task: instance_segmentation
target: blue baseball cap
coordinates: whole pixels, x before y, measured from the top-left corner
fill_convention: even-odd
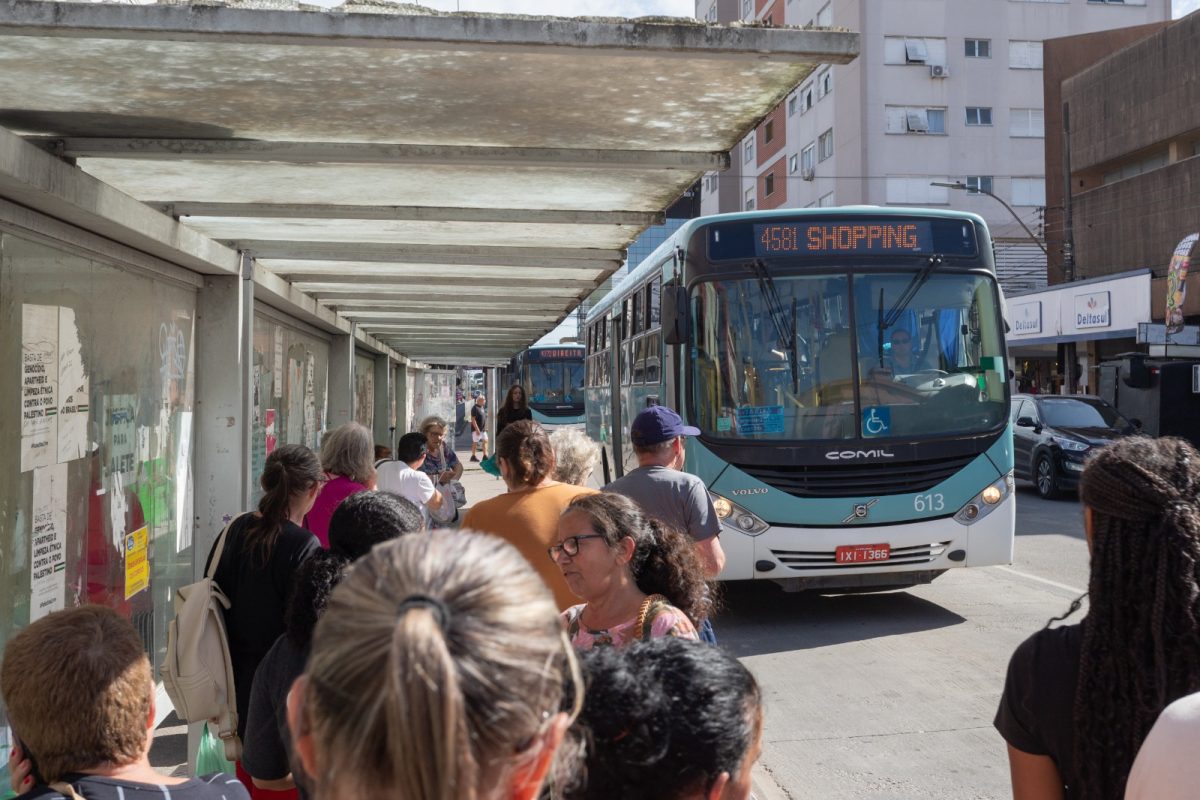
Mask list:
[[[645,409],[636,416],[630,427],[630,438],[635,446],[649,446],[661,443],[679,436],[695,436],[700,434],[700,429],[684,425],[680,416],[669,407],[658,405]]]

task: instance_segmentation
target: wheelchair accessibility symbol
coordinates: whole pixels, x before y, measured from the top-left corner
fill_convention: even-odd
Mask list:
[[[863,435],[868,436],[880,436],[889,434],[891,430],[890,407],[868,407],[863,410],[862,419]]]

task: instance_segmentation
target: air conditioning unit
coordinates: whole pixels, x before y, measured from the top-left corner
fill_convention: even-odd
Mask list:
[[[939,65],[935,64],[930,66],[930,72],[931,78],[945,78],[949,77],[949,73],[948,68],[944,65]]]
[[[808,181],[813,181],[815,178],[815,168],[806,168],[801,171],[801,175],[803,180]]]

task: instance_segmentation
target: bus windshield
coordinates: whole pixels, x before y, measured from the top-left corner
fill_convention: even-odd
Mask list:
[[[1006,417],[1002,319],[995,282],[987,275],[909,272],[771,275],[760,261],[742,278],[701,283],[692,293],[692,417],[707,437],[746,440],[845,440],[951,434],[995,429]]]
[[[529,402],[534,405],[582,405],[584,401],[584,365],[581,359],[577,361],[556,361],[531,363],[527,365],[527,380],[529,387]]]

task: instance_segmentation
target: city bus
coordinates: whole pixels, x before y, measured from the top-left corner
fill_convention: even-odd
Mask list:
[[[533,420],[548,428],[571,425],[582,426],[584,422],[584,346],[577,344],[559,344],[555,345],[534,345],[520,352],[509,364],[508,385],[520,384],[527,393],[527,399]],[[497,409],[504,399],[502,395],[498,400]],[[508,389],[505,385],[504,396]]]
[[[901,208],[849,207],[748,212],[691,219],[590,310],[586,320],[586,431],[602,444],[602,467],[606,483],[638,465],[627,436],[631,419],[649,404],[668,404],[701,433],[686,440],[685,469],[703,478],[723,524],[721,541],[728,560],[721,579],[771,579],[790,589],[870,590],[927,583],[949,568],[1011,563],[1014,537],[1013,449],[1001,289],[996,280],[991,237],[983,219],[968,213]]]

